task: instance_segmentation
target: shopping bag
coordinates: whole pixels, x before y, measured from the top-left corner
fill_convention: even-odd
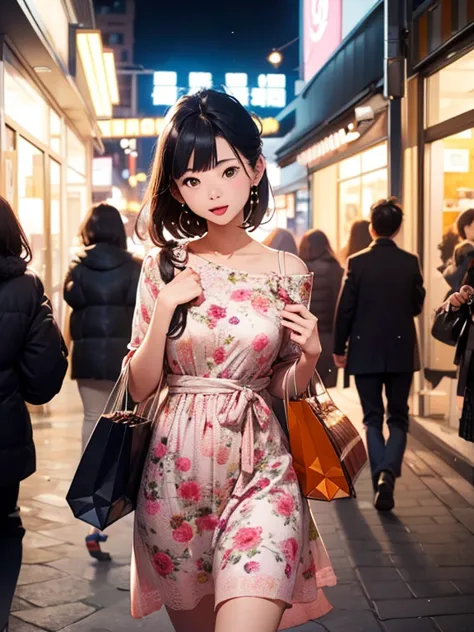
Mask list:
[[[289,396],[289,383],[293,383],[293,393],[297,392],[295,375],[296,363],[286,373],[284,380],[286,418],[293,464],[303,495],[309,499],[329,501],[336,499],[356,496],[354,485],[367,461],[367,455],[362,438],[347,416],[336,406],[316,370],[305,393],[291,400]]]
[[[66,499],[75,517],[93,526],[103,530],[135,509],[142,474],[151,438],[153,423],[157,414],[159,403],[160,387],[152,398],[132,411],[127,410],[129,368],[127,363],[111,394],[104,410],[93,431],[82,456],[68,492]]]

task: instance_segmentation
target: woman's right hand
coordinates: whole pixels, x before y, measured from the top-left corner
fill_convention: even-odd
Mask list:
[[[198,273],[189,267],[175,275],[174,279],[167,284],[161,289],[158,298],[159,302],[164,303],[173,310],[179,305],[185,304],[194,301],[194,305],[199,305],[204,299],[202,287],[200,281],[200,277]]]
[[[474,288],[468,285],[465,285],[460,288],[459,292],[455,292],[449,297],[448,302],[452,309],[458,309],[467,302],[474,293]]]

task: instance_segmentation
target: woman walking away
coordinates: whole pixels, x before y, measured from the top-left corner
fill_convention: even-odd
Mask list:
[[[127,352],[127,345],[130,335],[141,261],[126,251],[126,235],[121,215],[115,207],[101,203],[90,208],[79,233],[85,249],[71,263],[64,285],[64,299],[72,309],[70,321],[70,336],[73,342],[72,363],[72,376],[77,382],[84,409],[84,418],[82,432],[82,448],[86,445],[97,420],[102,413],[113,386],[120,374],[122,361]],[[110,560],[110,555],[100,550],[100,544],[108,538],[92,527],[85,542],[91,556],[101,561]]]
[[[372,238],[369,231],[370,222],[366,220],[356,220],[352,224],[347,245],[345,247],[340,254],[340,259],[342,264],[345,265],[349,257],[362,251],[369,247],[372,242]]]
[[[151,250],[144,261],[130,347],[130,393],[135,401],[142,402],[164,382],[169,387],[157,417],[141,483],[136,510],[131,584],[132,616],[139,618],[166,607],[176,632],[228,632],[271,632],[305,623],[326,613],[331,608],[320,588],[336,583],[332,567],[298,484],[287,441],[270,407],[270,394],[283,398],[283,381],[289,367],[296,363],[294,390],[304,391],[310,380],[321,351],[315,317],[307,309],[311,288],[311,275],[299,257],[268,248],[251,238],[251,230],[260,224],[268,208],[269,186],[259,129],[246,109],[229,94],[205,90],[184,97],[170,110],[158,142],[145,208],[149,211],[149,233],[157,248]]]
[[[292,254],[297,255],[298,253],[298,249],[293,234],[289,230],[281,228],[276,228],[270,233],[262,243],[270,248]]]
[[[44,294],[44,289],[40,280],[27,266],[32,258],[31,250],[23,230],[8,202],[0,196],[0,451],[0,630],[7,631],[9,613],[21,565],[23,529],[19,509],[17,505],[20,482],[35,472],[36,464],[31,420],[26,404],[41,405],[47,403],[60,391],[67,368],[66,348],[53,316],[50,302]]]
[[[336,257],[324,232],[317,230],[311,230],[304,235],[300,246],[299,256],[306,264],[310,272],[314,273],[310,307],[311,313],[317,317],[322,349],[322,353],[317,365],[318,372],[327,388],[335,387],[337,383],[337,369],[334,364],[332,354],[334,343],[334,333],[333,329],[335,312],[343,275],[343,270]]]

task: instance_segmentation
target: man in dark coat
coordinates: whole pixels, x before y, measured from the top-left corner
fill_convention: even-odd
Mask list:
[[[392,198],[372,206],[370,230],[374,241],[368,248],[349,259],[344,283],[336,313],[334,359],[337,366],[346,368],[349,374],[354,375],[364,414],[369,455],[375,494],[375,507],[380,510],[391,510],[394,505],[393,495],[396,477],[400,476],[409,423],[408,400],[414,372],[420,369],[414,318],[422,312],[425,295],[418,257],[397,247],[394,240],[401,227],[403,216],[402,210]],[[384,386],[387,399],[388,424],[391,435],[386,443],[383,434],[384,405],[382,396]]]

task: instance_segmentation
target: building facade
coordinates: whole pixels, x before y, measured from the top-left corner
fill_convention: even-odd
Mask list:
[[[345,246],[350,225],[356,219],[368,217],[371,204],[398,188],[405,213],[404,228],[397,238],[398,245],[419,255],[424,274],[427,293],[425,311],[417,323],[423,362],[422,371],[416,375],[411,400],[414,433],[447,458],[456,467],[472,478],[474,462],[474,446],[458,437],[459,401],[456,397],[456,368],[453,363],[453,349],[435,341],[430,334],[434,310],[441,304],[449,289],[439,269],[442,264],[439,246],[461,212],[474,205],[474,3],[466,0],[408,0],[401,4],[406,21],[400,23],[400,35],[406,25],[407,41],[407,73],[401,105],[401,126],[397,129],[390,125],[391,102],[383,96],[387,88],[384,70],[384,36],[385,28],[384,1],[371,4],[368,12],[332,51],[309,79],[294,104],[295,124],[293,132],[277,150],[277,158],[283,173],[290,168],[297,174],[296,185],[302,186],[301,166],[305,171],[310,197],[310,226],[324,230],[337,252]],[[332,18],[340,29],[344,21],[344,2],[323,3],[317,7],[328,5],[333,12]],[[314,36],[315,24],[307,26],[304,0],[301,5],[303,39]],[[321,27],[321,11],[310,16]],[[331,21],[331,11],[322,16]]]
[[[97,56],[90,45],[98,43],[94,20],[91,3],[54,0],[2,0],[0,7],[0,192],[12,205],[20,220],[33,249],[33,267],[41,277],[52,300],[57,320],[63,322],[62,283],[77,237],[78,228],[91,201],[91,170],[93,150],[103,151],[97,117],[111,111],[109,84],[101,47]],[[97,70],[103,73],[102,87],[91,83]],[[72,26],[81,23],[81,29]]]

